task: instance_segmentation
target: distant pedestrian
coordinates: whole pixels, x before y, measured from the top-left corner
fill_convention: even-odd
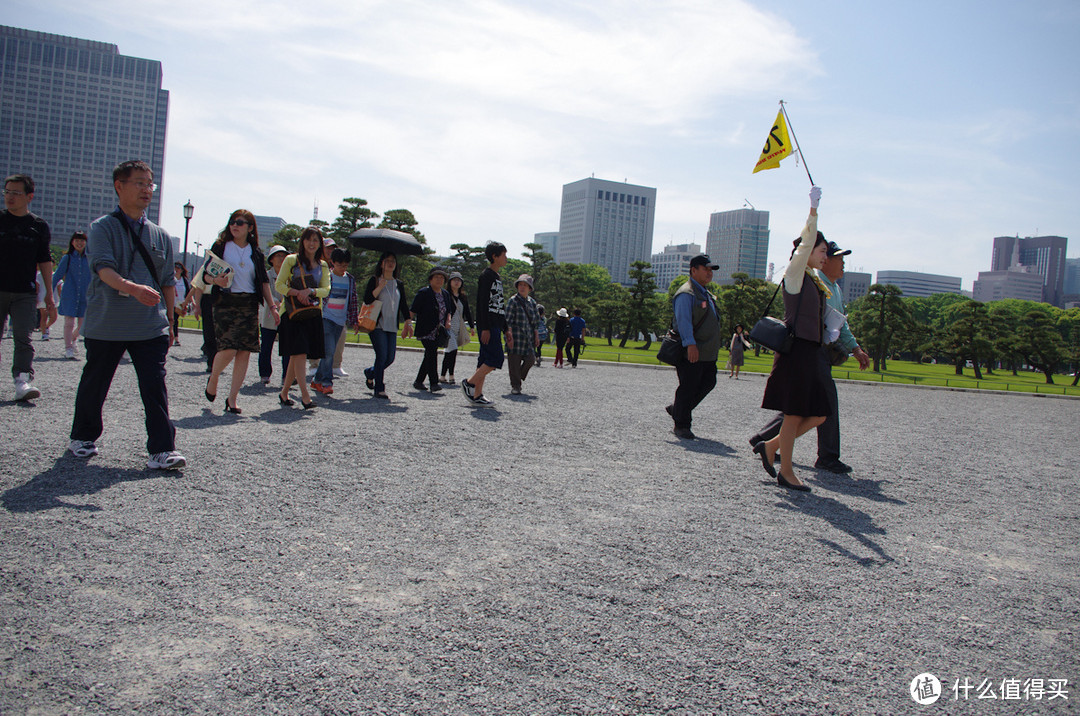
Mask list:
[[[566,308],[562,307],[557,311],[554,331],[556,346],[556,353],[553,366],[557,368],[564,368],[564,349],[569,337],[570,331],[569,314]]]
[[[412,387],[419,391],[438,392],[442,390],[438,377],[437,366],[437,356],[439,348],[448,345],[449,331],[456,305],[450,293],[444,287],[448,274],[442,267],[436,266],[429,271],[428,285],[416,293],[410,309],[414,324],[414,334],[421,342],[424,348],[424,356]],[[425,378],[430,387],[425,386]]]
[[[389,399],[385,387],[385,371],[395,360],[398,327],[403,320],[402,338],[412,335],[412,321],[409,315],[405,284],[400,278],[400,268],[395,254],[387,252],[382,254],[366,287],[363,304],[371,304],[378,300],[381,304],[375,327],[369,334],[374,354],[374,364],[364,370],[366,385],[373,393],[375,398]]]
[[[305,366],[310,356],[321,360],[324,354],[324,339],[319,300],[330,293],[330,268],[323,259],[323,238],[318,227],[307,227],[300,236],[297,252],[286,257],[276,280],[276,287],[282,298],[278,341],[280,355],[290,357],[279,399],[281,406],[290,406],[294,404],[289,395],[292,384],[297,382],[301,395],[302,406],[306,411],[316,407],[309,394]],[[298,308],[309,307],[316,309],[310,317],[290,317],[289,313],[294,305]]]
[[[830,412],[828,389],[822,374],[822,344],[825,334],[823,319],[826,298],[829,292],[813,270],[823,268],[827,257],[827,245],[824,235],[817,230],[818,210],[821,188],[813,187],[810,193],[810,213],[783,278],[784,322],[795,335],[793,345],[787,353],[775,353],[773,367],[765,389],[762,407],[783,412],[784,416],[778,435],[755,445],[754,452],[758,454],[766,471],[777,479],[779,485],[793,490],[810,491],[793,472],[792,453],[796,438],[823,423]],[[778,473],[774,467],[774,455],[778,449],[781,457],[781,466]]]
[[[440,383],[457,384],[454,374],[459,348],[467,344],[474,332],[475,324],[463,286],[463,279],[459,272],[454,271],[450,273],[448,288],[455,306],[452,318],[448,345],[444,350],[443,362],[440,372]]]
[[[508,368],[511,385],[511,394],[518,395],[522,394],[522,385],[535,361],[535,349],[539,342],[539,327],[540,319],[536,301],[532,298],[533,278],[526,274],[521,274],[515,283],[516,293],[506,302],[506,322],[513,339],[506,352]]]
[[[174,262],[174,277],[176,281],[173,319],[174,346],[180,346],[179,319],[187,313],[187,307],[192,304],[189,300],[191,292],[191,286],[187,269],[182,262]]]
[[[547,343],[549,336],[549,330],[546,322],[545,307],[542,305],[537,305],[537,310],[539,317],[539,322],[537,327],[539,340],[536,349],[536,357],[535,366],[540,367],[542,361],[541,356],[543,346]]]
[[[569,348],[569,356],[572,367],[577,368],[579,357],[584,345],[584,338],[587,333],[587,327],[580,308],[575,308],[573,312],[573,317],[569,322],[569,336],[568,340]]]
[[[276,282],[278,274],[288,253],[287,249],[280,245],[273,245],[267,253],[267,261],[269,265],[267,272],[270,284],[271,294],[274,301],[273,305],[269,305],[264,301],[260,307],[260,338],[259,371],[260,379],[264,385],[269,385],[273,372],[273,348],[278,335],[278,331],[280,316],[281,294],[277,291]],[[281,375],[284,376],[287,370],[288,356],[281,356]]]
[[[87,291],[90,280],[89,262],[86,252],[88,238],[85,232],[77,231],[72,234],[67,252],[63,255],[52,276],[53,289],[58,302],[58,313],[64,317],[65,357],[69,359],[77,359],[77,343],[80,336],[87,306]]]
[[[508,258],[506,246],[498,242],[489,242],[485,248],[485,256],[490,264],[482,273],[478,282],[476,313],[480,344],[477,369],[471,378],[462,380],[462,386],[466,399],[472,404],[479,407],[491,407],[495,403],[483,394],[484,381],[491,372],[502,368],[505,358],[503,348],[502,335],[505,331],[508,347],[513,343],[505,322],[505,302],[499,270],[506,265]]]
[[[714,298],[707,288],[712,281],[714,271],[719,268],[707,255],[701,254],[690,259],[689,278],[675,293],[673,299],[674,321],[682,341],[683,353],[675,365],[679,382],[673,403],[665,408],[674,421],[673,433],[680,438],[692,440],[696,438],[692,430],[692,412],[715,387],[717,375],[716,362],[722,342],[720,334],[719,317]]]
[[[205,390],[205,396],[211,403],[215,400],[220,376],[229,364],[233,365],[230,387],[224,408],[225,413],[241,414],[237,399],[245,378],[251,353],[259,353],[259,304],[274,305],[265,257],[260,249],[256,221],[251,211],[238,209],[233,212],[210,250],[211,257],[226,263],[231,268],[227,274],[212,276],[207,273],[208,260],[196,275],[192,284],[197,318],[203,293],[209,292],[213,297],[214,326],[217,349]]]
[[[35,185],[31,177],[25,174],[15,174],[6,178],[4,188],[5,209],[0,214],[0,333],[2,337],[4,328],[10,318],[14,346],[12,368],[16,401],[27,401],[40,397],[41,393],[31,382],[34,378],[32,332],[39,321],[37,311],[37,277],[39,273],[45,278],[43,304],[54,321],[57,314],[52,292],[52,260],[49,248],[51,237],[49,226],[44,220],[30,212],[28,207],[34,196]]]
[[[166,356],[172,340],[172,315],[175,305],[172,237],[144,216],[156,189],[152,170],[143,160],[124,161],[113,170],[113,184],[118,200],[117,210],[92,222],[87,249],[92,273],[84,328],[86,360],[76,396],[69,450],[80,458],[98,454],[97,442],[103,431],[102,409],[118,365],[125,352],[129,357],[138,378],[139,392],[144,406],[150,469],[180,469],[187,461],[175,448],[175,428],[169,416],[166,383]]]
[[[742,324],[736,324],[729,346],[729,350],[730,356],[728,361],[730,365],[729,378],[733,378],[738,379],[741,368],[744,364],[745,360],[744,355],[744,350],[752,347],[746,339],[744,332],[744,328]]]

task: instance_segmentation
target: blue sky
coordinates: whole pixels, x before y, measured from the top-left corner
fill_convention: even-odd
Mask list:
[[[849,270],[916,270],[962,277],[965,290],[989,263],[993,236],[1060,234],[1070,238],[1069,257],[1080,256],[1080,172],[1077,168],[1080,130],[1080,4],[1070,0],[896,3],[780,0],[566,1],[435,0],[264,2],[40,0],[6,9],[4,24],[114,43],[123,54],[161,60],[171,101],[161,223],[182,235],[181,207],[189,198],[196,207],[190,238],[208,243],[236,207],[305,224],[317,199],[321,218],[332,220],[342,196],[364,196],[375,211],[410,208],[435,250],[501,239],[516,257],[535,232],[558,230],[561,185],[592,175],[658,188],[654,252],[671,243],[704,242],[710,212],[752,205],[771,212],[770,259],[780,271],[806,214],[807,176],[790,158],[777,170],[751,174],[780,99],[784,99],[811,172],[824,191],[820,228],[852,251]]]

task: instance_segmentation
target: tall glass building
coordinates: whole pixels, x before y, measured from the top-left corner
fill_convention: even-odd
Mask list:
[[[112,168],[121,161],[140,158],[151,165],[159,186],[164,184],[164,162],[169,93],[161,89],[162,71],[161,62],[121,55],[116,45],[0,25],[0,170],[3,174],[26,173],[33,177],[37,188],[30,210],[50,223],[54,243],[66,245],[72,231],[88,229],[90,222],[117,206],[111,178]],[[147,212],[153,222],[159,222],[161,191],[159,187]]]
[[[634,261],[648,261],[651,254],[655,211],[656,189],[593,178],[589,178],[564,185],[563,189],[557,252],[560,262],[597,264],[607,269],[613,281],[630,286],[629,268]]]
[[[706,252],[720,268],[715,273],[714,282],[721,285],[731,284],[733,273],[746,273],[752,278],[765,279],[769,240],[769,212],[750,209],[738,209],[712,213],[706,237]]]

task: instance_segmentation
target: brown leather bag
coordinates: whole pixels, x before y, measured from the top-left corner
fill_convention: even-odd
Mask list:
[[[292,322],[299,322],[308,320],[318,317],[321,313],[318,304],[312,305],[300,300],[300,296],[287,296],[288,308],[287,315]],[[300,261],[298,255],[297,266],[300,272],[300,276],[293,276],[290,281],[290,288],[299,290],[314,289],[318,287],[313,275],[304,271],[303,265]]]

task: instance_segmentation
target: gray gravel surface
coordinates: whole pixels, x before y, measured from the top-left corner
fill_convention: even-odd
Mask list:
[[[850,477],[815,471],[812,434],[796,443],[796,465],[812,494],[784,491],[766,476],[745,440],[769,415],[759,407],[765,377],[725,378],[696,412],[696,442],[678,441],[663,410],[677,384],[673,370],[586,364],[575,370],[535,369],[520,396],[511,396],[505,370],[488,379],[496,409],[472,409],[457,390],[422,395],[410,387],[421,355],[403,350],[387,375],[391,402],[372,400],[360,374],[372,355],[366,347],[346,351],[347,377],[312,412],[278,408],[274,390],[255,385],[254,362],[235,417],[206,402],[199,339],[188,332],[167,361],[172,412],[189,466],[177,473],[145,470],[143,414],[131,365],[121,364],[109,396],[100,456],[84,461],[64,453],[81,363],[62,360],[63,341],[37,342],[37,384],[45,394],[31,405],[12,403],[9,342],[4,341],[0,389],[0,713],[710,714],[1066,713],[1080,700],[1078,463],[1078,400],[840,384],[844,459],[856,468]],[[954,680],[1036,679],[1069,679],[1069,700],[953,700]],[[920,707],[909,696],[910,681],[921,672],[936,673],[946,691],[937,705]],[[465,377],[476,359],[463,354],[457,374]]]

